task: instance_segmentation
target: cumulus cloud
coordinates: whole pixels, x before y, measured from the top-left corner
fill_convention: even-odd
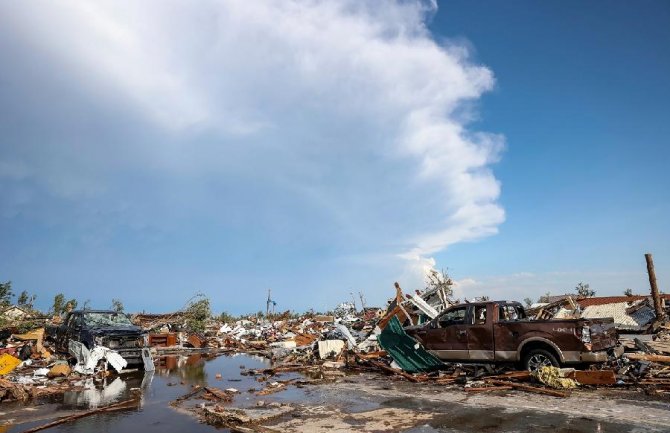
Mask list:
[[[305,249],[326,249],[331,256],[384,257],[386,273],[422,281],[425,270],[436,265],[431,255],[457,242],[494,234],[505,214],[498,202],[500,186],[491,170],[503,147],[502,136],[470,130],[464,111],[495,83],[491,70],[471,62],[464,46],[438,44],[425,25],[437,6],[431,1],[270,1],[214,0],[198,2],[116,0],[112,1],[15,2],[4,5],[0,20],[1,101],[0,191],[10,199],[0,204],[3,215],[48,218],[53,224],[83,224],[83,230],[109,234],[119,230],[154,230],[160,235],[183,225],[214,220],[220,234],[252,225],[268,244],[289,242]]]

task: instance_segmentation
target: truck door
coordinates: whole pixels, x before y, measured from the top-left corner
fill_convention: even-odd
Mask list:
[[[432,352],[439,358],[445,360],[468,360],[468,342],[466,318],[467,314],[467,306],[451,308],[442,315],[438,317],[435,328],[427,331],[426,342],[426,348]]]
[[[471,306],[472,312],[470,316],[471,320],[471,324],[467,327],[468,337],[469,360],[494,360],[494,354],[493,316],[493,304],[485,304],[483,305],[475,305]]]
[[[494,326],[493,324],[495,344],[495,361],[518,361],[518,355],[517,350],[522,329],[525,325],[519,321],[525,319],[525,314],[523,310],[519,305],[513,304],[498,304],[495,309]]]

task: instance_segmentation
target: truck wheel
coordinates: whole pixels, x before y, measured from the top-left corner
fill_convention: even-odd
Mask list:
[[[550,352],[544,349],[531,349],[525,356],[523,360],[523,367],[529,371],[534,371],[540,368],[540,367],[549,366],[559,367],[559,363],[555,356]]]

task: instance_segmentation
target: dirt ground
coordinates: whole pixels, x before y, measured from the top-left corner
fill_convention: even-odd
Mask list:
[[[569,398],[557,398],[516,391],[502,391],[495,394],[470,394],[458,388],[400,382],[377,376],[360,375],[355,377],[349,377],[332,384],[311,386],[306,392],[306,402],[298,403],[299,409],[291,419],[278,421],[266,425],[274,431],[291,432],[434,432],[541,432],[564,433],[599,432],[670,432],[670,406],[668,402],[650,399],[635,391],[597,390],[582,390],[574,392]]]

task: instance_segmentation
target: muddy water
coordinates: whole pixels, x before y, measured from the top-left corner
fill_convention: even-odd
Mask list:
[[[670,427],[644,426],[618,422],[614,419],[596,419],[573,412],[576,416],[539,410],[475,406],[453,401],[438,401],[422,398],[431,392],[444,393],[444,388],[418,387],[414,384],[394,382],[377,374],[338,378],[337,382],[299,388],[292,386],[281,392],[258,398],[252,391],[264,388],[254,377],[240,375],[242,369],[260,369],[270,365],[266,359],[249,355],[213,356],[198,354],[189,356],[172,356],[159,359],[156,372],[151,374],[135,373],[110,378],[103,382],[81,382],[80,388],[37,405],[5,404],[0,407],[0,433],[17,433],[67,415],[125,400],[141,393],[141,402],[137,408],[87,417],[45,430],[49,432],[87,433],[118,433],[228,432],[202,423],[186,411],[173,408],[170,403],[191,390],[194,385],[207,385],[223,389],[234,388],[240,391],[230,406],[237,407],[253,407],[261,400],[268,402],[290,402],[302,407],[302,413],[271,423],[270,427],[284,433],[299,432],[327,433],[356,431],[375,432],[438,433],[513,432],[564,433],[633,433],[670,431]],[[457,398],[468,398],[461,390],[446,391]],[[640,418],[652,406],[640,403]],[[202,400],[192,399],[182,403],[184,407],[197,404]],[[283,380],[299,377],[294,372],[275,379]],[[520,396],[509,396],[516,403]],[[552,404],[561,404],[554,400],[546,400]],[[407,423],[408,417],[417,421]],[[604,403],[612,406],[616,401]]]
[[[257,369],[269,366],[269,362],[264,358],[246,355],[210,357],[206,355],[197,354],[188,356],[172,356],[159,359],[157,370],[153,374],[141,372],[121,375],[96,384],[91,380],[81,385],[87,389],[69,392],[41,405],[26,407],[18,404],[0,407],[0,423],[13,422],[10,427],[0,425],[0,432],[20,432],[36,426],[48,423],[58,417],[129,399],[140,389],[142,393],[140,408],[95,415],[51,428],[45,431],[76,433],[105,432],[133,433],[210,432],[214,431],[212,427],[200,423],[190,415],[181,413],[170,406],[170,402],[185,394],[195,385],[211,385],[222,389],[235,388],[241,392],[235,399],[235,406],[253,405],[256,398],[249,390],[263,388],[254,378],[240,375],[241,367]],[[214,378],[221,373],[222,379]]]

